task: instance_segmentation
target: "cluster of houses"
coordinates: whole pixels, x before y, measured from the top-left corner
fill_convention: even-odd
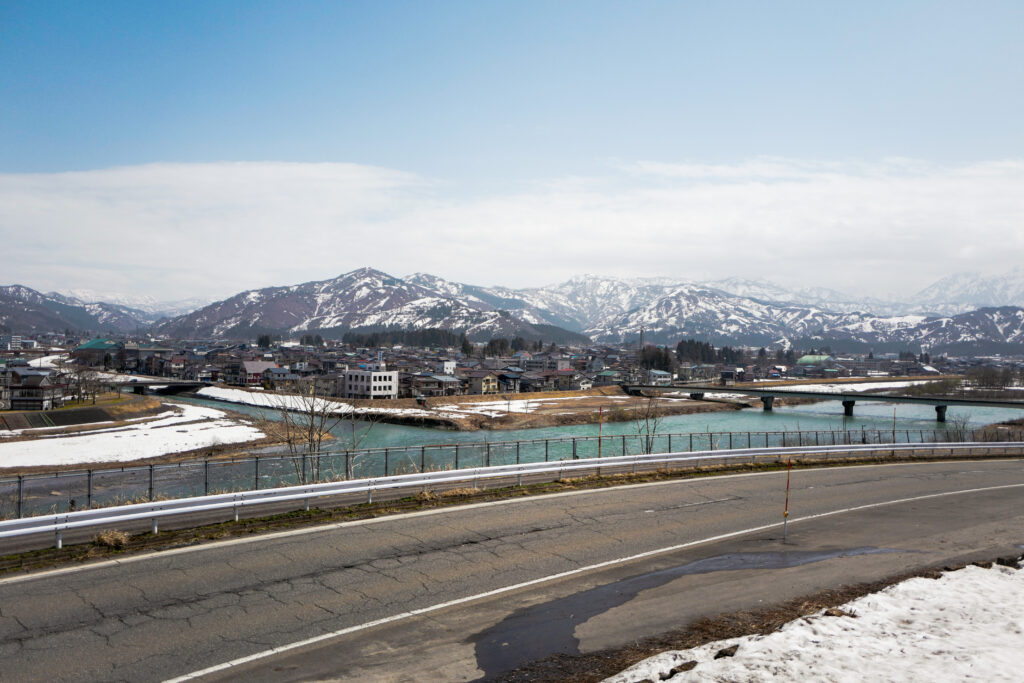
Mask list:
[[[77,362],[132,373],[194,381],[278,390],[315,378],[325,394],[353,399],[410,398],[482,394],[584,390],[596,386],[623,384],[668,385],[677,381],[748,381],[786,377],[837,377],[926,373],[939,371],[919,363],[891,358],[839,358],[829,355],[806,355],[790,367],[753,362],[737,364],[681,364],[670,371],[643,367],[638,350],[608,346],[568,347],[540,352],[521,350],[507,356],[481,357],[465,354],[456,349],[395,346],[382,349],[356,348],[343,344],[309,346],[287,341],[265,349],[248,344],[223,344],[196,342],[172,345],[95,338],[78,346],[73,354]]]
[[[63,406],[65,386],[47,370],[32,368],[26,360],[18,358],[0,360],[0,410],[49,410]]]
[[[353,399],[425,398],[458,395],[583,390],[598,386],[629,384],[665,385],[690,381],[729,383],[788,377],[817,378],[945,373],[961,373],[978,360],[941,359],[931,364],[896,354],[841,357],[827,354],[803,355],[788,367],[758,360],[756,352],[747,353],[747,363],[681,363],[670,371],[644,367],[639,349],[605,346],[552,348],[542,352],[518,351],[507,356],[483,357],[456,349],[396,346],[379,349],[361,348],[340,343],[312,346],[285,341],[264,349],[250,344],[219,343],[214,341],[144,342],[127,339],[95,338],[71,345],[67,367],[53,372],[29,366],[24,358],[44,351],[34,350],[35,340],[17,340],[21,347],[0,355],[0,410],[44,410],[62,406],[73,368],[89,367],[124,373],[171,378],[182,381],[287,391],[315,381],[317,393]]]

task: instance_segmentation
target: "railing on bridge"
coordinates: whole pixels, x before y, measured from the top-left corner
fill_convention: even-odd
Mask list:
[[[36,473],[0,478],[0,519],[69,512],[78,509],[159,500],[165,500],[330,481],[541,462],[651,454],[759,448],[869,444],[1024,440],[1024,430],[993,431],[989,430],[860,430],[837,431],[708,432],[635,435],[584,436],[518,441],[402,446],[354,450],[330,450],[313,454],[189,460],[181,462],[143,466]]]

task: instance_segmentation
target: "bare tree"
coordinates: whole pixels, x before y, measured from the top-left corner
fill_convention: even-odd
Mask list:
[[[970,415],[966,414],[952,414],[947,417],[945,427],[948,440],[961,441],[967,441],[967,435],[971,433],[970,426]]]
[[[87,398],[91,396],[93,405],[96,403],[97,395],[101,382],[101,374],[96,370],[86,365],[77,364],[71,367],[71,383],[74,387],[75,393],[79,402],[84,402]]]
[[[633,405],[633,416],[637,433],[641,440],[641,449],[644,454],[651,454],[654,450],[656,436],[664,416],[659,413],[658,399],[650,395],[645,401],[636,401]]]
[[[355,409],[348,403],[330,400],[327,396],[329,384],[316,378],[297,380],[291,385],[292,393],[266,394],[272,398],[268,407],[272,414],[259,409],[257,421],[259,428],[268,436],[283,444],[292,457],[299,483],[321,480],[324,474],[322,451],[324,442],[341,438],[340,448],[346,450],[356,449],[375,425],[372,419],[360,421],[355,418]],[[353,477],[354,461],[350,456],[345,477]]]

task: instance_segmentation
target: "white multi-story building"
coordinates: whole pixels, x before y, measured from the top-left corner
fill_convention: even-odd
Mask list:
[[[399,371],[388,371],[384,362],[379,357],[377,362],[367,364],[365,369],[361,368],[348,369],[344,371],[344,397],[356,399],[394,399],[398,398],[399,382]]]
[[[21,335],[0,335],[0,350],[21,350],[23,341]]]

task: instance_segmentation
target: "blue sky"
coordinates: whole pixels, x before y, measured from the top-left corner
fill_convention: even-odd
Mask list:
[[[237,241],[244,234],[265,246],[286,235],[299,251],[331,251],[335,257],[273,265],[263,276],[230,268],[214,276],[178,263],[164,278],[179,293],[220,296],[248,287],[296,282],[369,264],[402,275],[417,269],[481,284],[536,285],[586,271],[707,277],[746,275],[785,280],[783,284],[858,288],[859,267],[889,267],[879,256],[841,271],[811,266],[852,234],[887,235],[906,229],[909,242],[953,240],[958,229],[1003,239],[1005,253],[994,261],[955,244],[880,284],[871,293],[884,295],[921,287],[950,270],[998,269],[1020,262],[1019,206],[1001,193],[1020,193],[1024,152],[1024,2],[8,2],[0,0],[0,196],[0,228],[6,240],[25,231],[59,233],[68,250],[57,255],[54,245],[26,245],[10,278],[40,288],[124,289],[136,276],[74,248],[82,237],[60,224],[78,220],[130,260],[145,260],[145,242],[136,233],[173,231],[188,239],[219,231]],[[763,244],[766,236],[785,235],[788,220],[797,239],[821,239],[820,251],[797,250],[809,266],[779,274],[771,260],[757,258],[740,270],[714,238]],[[594,244],[580,259],[531,259],[528,249],[512,255],[533,264],[504,274],[476,264],[497,249],[536,235],[562,255],[586,241]],[[644,230],[638,246],[680,253],[698,243],[708,258],[680,273],[674,260],[640,257],[626,264],[621,257],[621,234]],[[782,181],[793,214],[771,207],[771,229],[762,228],[766,200],[749,197]],[[352,245],[385,229],[392,235],[387,253],[353,252]],[[430,235],[459,242],[456,263],[423,247]],[[224,197],[192,201],[195,177],[205,177]],[[275,218],[255,226],[249,205],[265,201],[269,185],[275,188],[273,203],[256,211]],[[323,190],[284,191],[312,172]],[[290,215],[311,228],[308,233],[286,224]],[[865,187],[865,178],[883,176],[874,191]],[[949,191],[979,205],[952,202]],[[594,203],[613,203],[593,216]],[[307,216],[310,203],[327,207]]]

